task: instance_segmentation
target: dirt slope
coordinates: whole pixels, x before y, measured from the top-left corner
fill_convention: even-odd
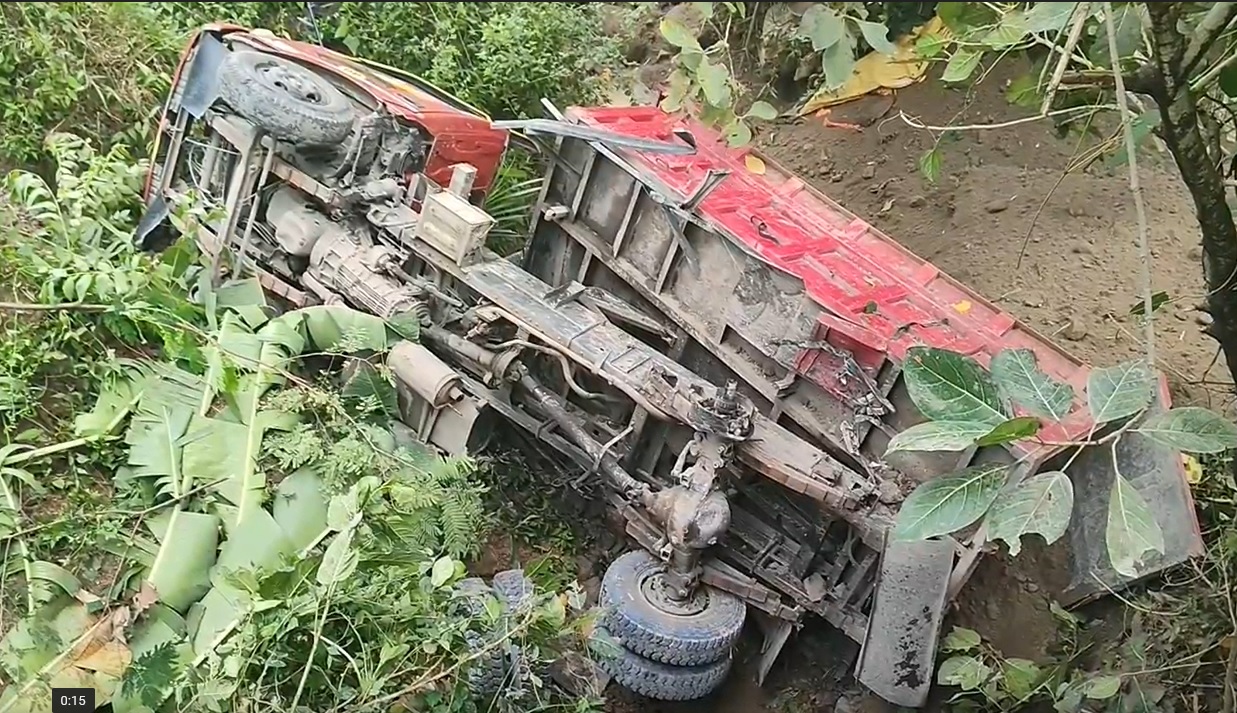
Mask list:
[[[818,117],[782,124],[763,131],[756,142],[768,155],[812,181],[820,189],[939,267],[983,294],[1087,362],[1106,365],[1141,354],[1143,327],[1127,310],[1140,299],[1135,214],[1124,165],[1112,169],[1102,160],[1086,171],[1062,175],[1079,143],[1077,136],[1059,139],[1049,122],[1039,121],[1000,128],[958,131],[943,147],[943,171],[936,186],[925,183],[917,168],[919,157],[933,145],[930,133],[907,125],[899,111],[931,126],[1005,123],[1027,114],[1004,101],[1002,84],[1019,69],[1012,66],[992,73],[971,97],[931,80],[899,92],[886,115],[861,131],[828,127]],[[1166,154],[1141,157],[1140,172],[1149,219],[1155,289],[1167,291],[1174,301],[1159,311],[1157,345],[1163,366],[1181,397],[1203,401],[1204,390],[1188,386],[1202,377],[1215,353],[1214,343],[1199,331],[1206,316],[1192,309],[1202,299],[1201,256],[1192,205]],[[835,109],[836,119],[873,120],[862,107]],[[1221,369],[1212,369],[1210,380],[1229,380]],[[1020,265],[1017,257],[1025,241],[1026,249]]]

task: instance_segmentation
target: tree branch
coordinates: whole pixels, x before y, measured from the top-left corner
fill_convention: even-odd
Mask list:
[[[1192,73],[1237,16],[1237,2],[1215,2],[1204,18],[1195,29],[1185,53],[1182,67],[1183,79]]]
[[[1138,246],[1142,270],[1146,354],[1149,366],[1154,370],[1156,364],[1154,343],[1155,329],[1153,319],[1154,305],[1148,221],[1140,185],[1137,161],[1137,144],[1129,116],[1127,95],[1120,66],[1115,23],[1113,17],[1112,3],[1105,1],[1104,6],[1105,24],[1108,36],[1108,46],[1112,62],[1112,74],[1115,86],[1116,101],[1119,106],[1128,164],[1130,189],[1134,200],[1138,229]]]
[[[51,304],[25,303],[0,302],[0,312],[44,312],[67,311],[92,312],[101,312],[113,310],[112,306],[99,304],[77,303]]]
[[[1041,106],[1040,115],[1046,115],[1050,110],[1056,93],[1066,69],[1070,62],[1073,53],[1079,41],[1089,15],[1090,3],[1080,3],[1074,8],[1073,21],[1061,54],[1045,92],[1044,98]]]
[[[1161,119],[1160,132],[1176,164],[1194,204],[1203,244],[1203,269],[1208,289],[1207,308],[1214,321],[1208,333],[1220,343],[1230,373],[1237,377],[1237,284],[1233,281],[1237,272],[1237,229],[1232,211],[1228,204],[1224,179],[1211,155],[1202,132],[1196,96],[1189,89],[1189,78],[1181,72],[1187,52],[1187,38],[1178,30],[1182,4],[1147,2],[1152,59],[1162,86],[1153,96],[1159,106]]]
[[[996,123],[961,125],[936,125],[926,124],[922,122],[903,111],[898,112],[898,118],[911,127],[918,129],[938,132],[1001,129],[1051,118],[1079,115],[1094,112],[1117,109],[1117,105],[1109,104],[1098,104],[1100,105],[1068,107],[1051,111],[1043,115],[1038,114]],[[887,121],[893,120],[891,116]]]
[[[1097,86],[1107,88],[1115,88],[1113,69],[1088,69],[1064,73],[1060,81],[1060,85],[1069,87],[1078,86]],[[1128,92],[1149,95],[1155,95],[1159,85],[1154,66],[1142,64],[1132,71],[1121,72],[1125,87]]]

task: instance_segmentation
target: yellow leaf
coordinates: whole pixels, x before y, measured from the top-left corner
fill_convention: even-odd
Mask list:
[[[756,175],[764,175],[766,170],[766,165],[762,159],[752,154],[745,155],[745,165],[748,171]]]
[[[851,77],[838,88],[829,91],[823,87],[809,99],[800,111],[800,116],[811,115],[824,108],[844,103],[883,89],[900,89],[921,81],[925,76],[929,62],[917,55],[916,42],[920,38],[933,36],[937,37],[948,36],[948,31],[941,19],[937,16],[897,40],[892,56],[871,52],[855,62]]]
[[[1203,470],[1201,465],[1197,459],[1192,456],[1186,454],[1182,454],[1182,458],[1187,480],[1192,485],[1196,485],[1201,482],[1203,474]]]
[[[973,306],[970,301],[964,300],[952,305],[954,310],[960,314],[964,315],[970,312]]]
[[[132,655],[129,649],[119,642],[115,641],[110,641],[102,644],[89,646],[73,664],[78,668],[105,674],[118,678],[122,676],[132,661]]]

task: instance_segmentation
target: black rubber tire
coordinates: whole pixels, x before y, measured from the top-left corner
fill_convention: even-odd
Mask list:
[[[507,674],[507,656],[502,646],[485,647],[493,642],[493,638],[482,633],[471,630],[464,632],[469,652],[485,651],[470,663],[466,675],[470,689],[485,694],[492,694],[501,690]],[[462,598],[466,610],[473,616],[482,616],[485,612],[485,599],[494,594],[488,584],[480,578],[467,578],[455,584],[455,593]]]
[[[235,50],[223,61],[219,74],[219,97],[240,115],[279,139],[295,143],[326,145],[341,143],[351,134],[356,112],[354,105],[345,95],[325,78],[298,64],[270,54],[247,50]],[[277,68],[308,88],[317,99],[310,100],[297,95],[277,84],[267,72],[272,68]]]
[[[706,664],[695,666],[674,666],[644,658],[623,647],[616,658],[598,657],[597,664],[618,683],[632,692],[651,699],[663,701],[687,701],[703,698],[718,688],[724,681],[730,671],[732,660],[730,656]]]
[[[535,593],[535,587],[531,580],[519,568],[496,573],[492,578],[491,586],[499,601],[503,603],[508,611],[517,611],[532,601]]]
[[[746,607],[742,600],[728,593],[701,585],[698,596],[705,598],[703,610],[689,615],[667,613],[650,602],[643,589],[644,581],[665,571],[665,565],[646,551],[638,550],[623,554],[610,565],[603,578],[599,600],[605,609],[604,624],[607,630],[623,641],[626,648],[647,659],[675,666],[696,666],[727,659],[735,642],[741,634],[746,618]]]

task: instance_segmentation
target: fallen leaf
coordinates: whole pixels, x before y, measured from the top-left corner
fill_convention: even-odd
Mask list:
[[[159,601],[158,593],[153,584],[144,580],[141,585],[139,591],[134,595],[133,604],[133,614],[139,615],[147,610],[152,606]]]
[[[957,312],[964,315],[970,312],[973,306],[971,302],[967,300],[963,300],[951,306]]]
[[[764,161],[759,157],[752,154],[745,155],[745,165],[748,171],[756,175],[764,175],[766,171],[766,166]]]
[[[77,591],[74,595],[74,598],[80,602],[87,605],[102,601],[100,597],[83,588]]]
[[[873,51],[856,61],[850,77],[839,87],[830,91],[823,87],[806,102],[799,115],[814,114],[822,108],[844,103],[877,91],[903,88],[923,80],[930,62],[919,57],[916,48],[916,41],[923,37],[942,36],[948,35],[948,31],[941,19],[937,16],[896,41],[893,55],[885,55]]]
[[[78,668],[105,674],[118,678],[122,676],[132,661],[132,655],[129,649],[123,644],[117,641],[110,641],[100,645],[96,643],[88,646],[86,651],[72,664]]]
[[[1181,454],[1188,483],[1192,485],[1197,485],[1202,481],[1203,472],[1201,465],[1197,459],[1187,454]]]

